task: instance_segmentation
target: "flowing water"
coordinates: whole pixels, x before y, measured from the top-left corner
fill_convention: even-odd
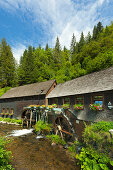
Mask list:
[[[78,168],[75,164],[75,160],[71,158],[69,154],[65,149],[58,145],[52,146],[49,140],[48,140],[43,136],[37,136],[37,135],[33,133],[33,129],[23,129],[19,126],[15,125],[11,125],[5,124],[0,123],[0,135],[2,136],[6,136],[13,140],[11,142],[11,143],[7,145],[7,149],[12,151],[12,164],[14,169],[17,170],[76,170],[74,169],[78,170]]]

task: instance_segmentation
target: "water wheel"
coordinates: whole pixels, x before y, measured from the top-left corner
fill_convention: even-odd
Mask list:
[[[60,135],[62,139],[66,140],[66,141],[70,140],[71,136],[72,138],[71,127],[68,121],[63,115],[60,115],[56,117],[54,123],[55,133],[56,135]]]

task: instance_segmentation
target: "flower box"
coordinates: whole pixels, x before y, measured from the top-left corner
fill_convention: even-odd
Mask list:
[[[6,113],[1,113],[1,116],[4,116],[5,114]]]
[[[70,105],[68,104],[63,104],[62,107],[64,109],[69,109],[70,107]]]
[[[101,105],[99,104],[90,104],[89,106],[90,110],[98,111],[102,111],[103,109]]]
[[[84,109],[84,105],[78,104],[76,104],[73,106],[76,111],[79,111]]]

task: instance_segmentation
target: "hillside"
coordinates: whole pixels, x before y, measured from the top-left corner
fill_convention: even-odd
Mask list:
[[[88,34],[85,38],[82,31],[79,42],[76,42],[76,38],[73,33],[72,39],[69,50],[65,46],[62,50],[58,36],[54,48],[50,48],[48,44],[43,49],[40,44],[37,48],[30,46],[26,49],[21,57],[19,66],[15,61],[12,53],[11,48],[7,43],[5,39],[2,39],[0,46],[1,53],[0,54],[0,81],[1,79],[0,86],[2,88],[8,86],[12,87],[17,86],[38,82],[44,81],[52,79],[56,79],[57,83],[61,83],[89,73],[101,70],[109,67],[113,65],[113,23],[110,25],[103,28],[101,21],[94,27],[92,36],[89,31]]]

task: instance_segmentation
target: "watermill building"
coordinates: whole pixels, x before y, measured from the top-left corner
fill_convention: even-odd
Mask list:
[[[48,105],[47,100],[46,98],[49,93],[54,89],[56,85],[56,81],[54,80],[49,80],[49,81],[37,83],[30,84],[22,86],[12,88],[8,91],[2,96],[0,98],[0,113],[14,113],[13,117],[18,118],[20,118],[24,107],[34,104],[39,105]]]
[[[107,121],[113,121],[113,67],[110,67],[110,68],[97,72],[92,73],[63,83],[56,86],[56,88],[52,90],[50,94],[47,96],[48,102],[49,104],[56,103],[57,103],[59,107],[64,104],[70,104],[70,109],[73,110],[74,113],[78,120],[92,121],[93,122],[104,120]],[[89,108],[89,104],[100,103],[102,106],[102,111],[94,111]],[[77,111],[74,110],[73,107],[74,104],[83,104],[84,106],[83,110]]]

